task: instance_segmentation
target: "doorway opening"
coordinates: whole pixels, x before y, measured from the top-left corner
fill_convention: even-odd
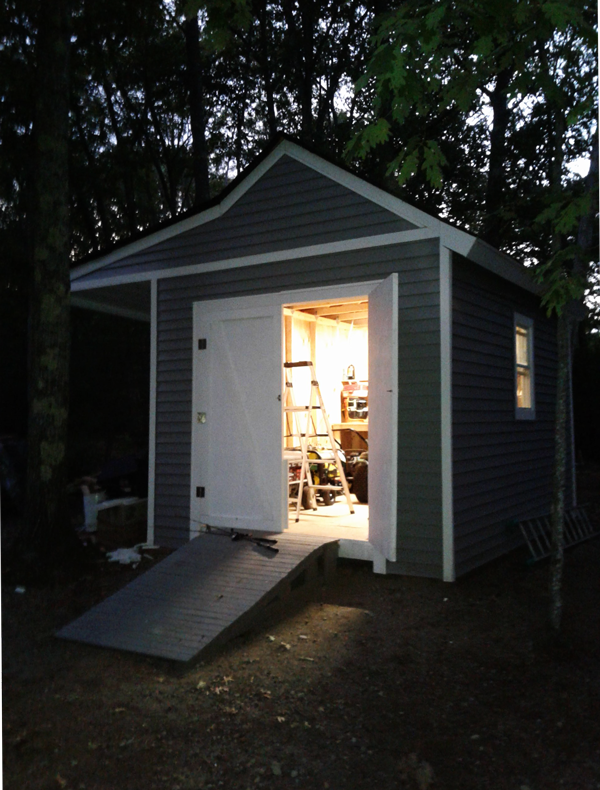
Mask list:
[[[283,308],[284,324],[284,362],[311,361],[349,486],[354,510],[351,515],[334,463],[311,465],[311,472],[317,483],[330,483],[336,490],[318,490],[306,493],[296,523],[296,500],[289,496],[287,529],[294,531],[323,533],[350,540],[368,541],[369,520],[368,489],[369,385],[368,332],[368,296],[361,297],[285,304]],[[308,406],[311,388],[310,367],[297,367],[288,372],[292,382],[295,403],[299,406]],[[313,429],[319,435],[309,440],[309,457],[327,459],[332,457],[330,444],[322,417],[317,417]],[[292,414],[284,413],[283,444],[284,453],[289,457],[298,447],[297,427]],[[298,494],[293,481],[299,477],[299,464],[288,460],[287,473],[290,495]]]

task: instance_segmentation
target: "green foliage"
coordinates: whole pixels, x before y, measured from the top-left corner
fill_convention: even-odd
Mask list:
[[[582,295],[582,280],[570,274],[577,255],[574,249],[557,253],[557,246],[573,245],[580,221],[597,207],[597,195],[583,194],[582,183],[567,170],[568,163],[590,154],[597,104],[597,38],[595,13],[585,0],[549,0],[531,4],[520,0],[492,0],[484,4],[474,0],[442,0],[433,4],[418,0],[408,0],[382,18],[373,36],[374,53],[355,90],[371,96],[372,115],[348,147],[349,157],[386,156],[387,172],[408,195],[428,193],[447,213],[473,233],[484,232],[493,223],[496,243],[509,252],[538,262],[538,275],[548,287],[547,306],[557,311],[561,300]],[[456,195],[479,190],[474,199],[480,207],[467,213]]]
[[[583,297],[586,287],[586,278],[582,275],[573,273],[573,261],[580,252],[577,247],[572,246],[562,250],[545,263],[538,265],[533,273],[534,279],[543,286],[542,305],[546,307],[546,311],[549,316],[554,313],[561,316],[567,305],[574,301],[580,302]]]
[[[536,222],[539,226],[543,226],[547,221],[551,223],[556,233],[563,235],[566,234],[571,234],[577,231],[581,219],[593,210],[593,198],[591,194],[587,193],[579,196],[567,195],[562,199],[552,203],[538,215]]]
[[[425,172],[427,180],[432,184],[434,188],[440,189],[443,181],[442,167],[447,164],[447,160],[436,141],[428,141],[425,145],[423,151],[423,168]]]
[[[179,0],[174,4],[153,0],[140,5],[82,0],[74,7],[72,57],[71,205],[74,258],[93,252],[187,210],[195,204],[183,19],[200,14],[207,148],[213,193],[220,189],[259,152],[275,128],[295,134],[328,153],[347,151],[348,161],[360,173],[401,194],[428,212],[445,214],[475,233],[485,224],[490,150],[490,110],[500,73],[510,74],[505,94],[511,110],[503,153],[503,203],[492,210],[502,228],[504,250],[539,260],[548,260],[554,229],[567,235],[578,209],[567,202],[580,196],[565,168],[569,161],[586,155],[596,98],[594,25],[586,3],[458,0],[407,0],[374,23],[373,13],[355,0],[309,0],[301,4],[260,0]],[[5,111],[0,118],[3,156],[0,160],[0,224],[23,233],[29,185],[36,2],[9,0],[0,16],[5,47],[0,50],[0,76]],[[551,132],[558,111],[565,122],[561,185],[548,201],[551,163],[556,159]],[[548,208],[555,201],[564,202],[564,210]],[[349,84],[356,83],[357,93],[350,95]]]
[[[194,204],[194,181],[184,20],[198,13],[200,23],[203,89],[206,112],[206,147],[213,193],[219,190],[257,155],[276,129],[302,136],[314,146],[340,153],[352,135],[354,126],[365,113],[363,102],[352,98],[347,89],[364,71],[373,14],[356,0],[308,0],[300,5],[262,0],[150,0],[141,4],[107,0],[102,3],[80,0],[74,5],[71,62],[71,133],[70,172],[73,257],[78,259],[191,209]],[[33,103],[37,0],[7,0],[0,12],[0,86],[3,98],[0,131],[3,155],[0,159],[0,226],[27,233],[22,224],[30,198]],[[27,265],[15,259],[10,266]]]
[[[360,151],[366,153],[378,145],[386,141],[389,137],[390,125],[388,121],[384,118],[380,118],[374,123],[369,125],[361,136],[359,141],[360,147]]]
[[[416,173],[419,163],[419,156],[417,151],[413,150],[411,153],[404,156],[398,162],[399,167],[400,165],[398,176],[398,181],[401,185],[405,182]]]

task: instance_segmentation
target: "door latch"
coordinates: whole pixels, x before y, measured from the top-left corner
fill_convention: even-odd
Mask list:
[[[197,415],[197,422],[201,424],[207,423],[206,422],[206,413],[204,412],[198,412]]]

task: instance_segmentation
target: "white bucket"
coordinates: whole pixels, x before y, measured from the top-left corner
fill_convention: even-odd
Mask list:
[[[83,495],[85,526],[86,531],[93,532],[97,530],[97,505],[106,500],[106,492],[97,492],[91,494]]]

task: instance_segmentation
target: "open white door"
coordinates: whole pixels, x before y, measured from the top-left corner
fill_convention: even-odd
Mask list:
[[[398,365],[398,274],[392,274],[369,293],[369,541],[382,559],[396,561],[397,515]]]
[[[194,304],[194,375],[191,498],[191,535],[196,534],[200,525],[279,531],[283,529],[285,494],[282,454],[282,311],[280,306],[244,309],[225,309],[205,302]]]

